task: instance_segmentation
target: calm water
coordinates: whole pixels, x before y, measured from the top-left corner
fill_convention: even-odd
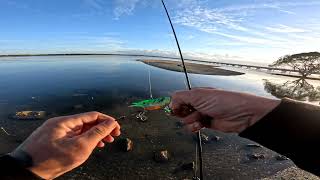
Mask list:
[[[98,152],[94,156],[94,161],[74,172],[73,177],[81,177],[83,172],[94,172],[95,177],[103,178],[107,173],[115,173],[120,171],[123,176],[127,177],[135,174],[139,177],[148,177],[144,169],[148,169],[158,177],[167,177],[178,164],[186,160],[192,161],[194,154],[194,143],[191,136],[182,136],[183,132],[178,131],[174,121],[170,120],[163,112],[147,114],[149,118],[147,123],[141,123],[135,119],[136,110],[127,107],[132,101],[150,97],[149,80],[148,74],[150,69],[151,84],[153,97],[168,96],[174,91],[185,89],[184,74],[148,66],[135,60],[142,58],[118,56],[58,56],[54,57],[34,57],[0,58],[0,126],[5,128],[13,137],[12,141],[5,141],[6,146],[1,146],[1,154],[13,148],[31,133],[35,129],[44,121],[17,121],[9,118],[12,113],[21,110],[44,110],[48,112],[48,118],[50,117],[96,110],[118,117],[124,115],[129,118],[122,123],[124,136],[130,137],[138,146],[135,151],[130,154],[117,154],[115,149],[108,149],[114,153],[112,157],[106,152]],[[290,94],[290,90],[293,86],[302,84],[308,86],[305,91],[291,93],[302,100],[312,99],[317,103],[317,97],[308,98],[308,91],[317,92],[317,87],[320,86],[318,81],[297,81],[297,79],[271,75],[267,73],[241,69],[226,68],[247,73],[240,76],[215,76],[190,74],[192,87],[200,87],[207,86],[231,90],[247,92],[273,98],[280,97],[285,93]],[[171,150],[175,156],[175,161],[164,167],[153,164],[151,152],[160,148],[165,148]],[[107,171],[105,162],[113,162],[115,171]],[[190,177],[187,172],[182,172],[178,177]],[[225,171],[224,177],[228,177],[229,172]],[[293,82],[288,84],[282,85],[288,81]],[[120,168],[125,168],[125,174]],[[121,179],[118,173],[116,176]],[[244,169],[250,167],[246,165]]]

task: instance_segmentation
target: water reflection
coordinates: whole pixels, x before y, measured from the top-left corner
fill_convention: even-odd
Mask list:
[[[278,84],[265,79],[264,82],[264,87],[266,91],[279,98],[287,97],[290,98],[297,100],[304,101],[309,101],[311,102],[320,100],[320,86],[317,87],[309,83],[308,83],[306,79],[301,78],[301,79],[296,80],[292,81],[288,81],[282,84]]]

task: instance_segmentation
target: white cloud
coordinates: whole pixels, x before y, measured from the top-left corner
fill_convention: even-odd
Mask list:
[[[223,13],[213,9],[209,9],[204,7],[198,6],[197,7],[193,7],[192,9],[187,8],[184,10],[178,12],[174,18],[174,22],[178,24],[196,28],[202,31],[211,33],[212,32],[216,31],[218,28],[222,26],[230,29],[242,31],[247,31],[247,28],[246,28],[239,24],[242,22],[243,18],[241,17],[235,17],[237,16],[231,13]]]
[[[103,5],[100,3],[102,3],[101,0],[83,0],[83,1],[85,5],[95,9],[98,10],[99,10],[103,9]]]
[[[126,15],[131,15],[133,12],[137,4],[140,0],[115,0],[115,7],[113,11],[115,18],[115,19],[119,19],[121,16]]]
[[[280,24],[278,26],[270,27],[266,27],[266,29],[272,32],[281,33],[303,33],[308,31],[309,30],[305,30],[305,29],[292,27]]]

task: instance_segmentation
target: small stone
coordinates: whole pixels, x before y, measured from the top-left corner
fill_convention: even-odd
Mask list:
[[[276,158],[276,160],[281,161],[288,160],[290,159],[283,155],[277,155]]]
[[[261,154],[257,154],[256,153],[249,155],[250,158],[255,159],[265,159],[265,155]]]
[[[245,146],[250,147],[257,148],[261,148],[262,146],[258,144],[248,144]]]
[[[122,138],[124,139],[120,139],[119,142],[119,146],[122,151],[128,152],[133,150],[133,141],[131,139],[127,138]]]
[[[169,161],[169,159],[170,156],[168,150],[161,150],[163,151],[155,152],[154,155],[154,160],[157,162],[162,162],[160,163],[167,162]]]
[[[194,170],[195,166],[195,163],[193,162],[189,163],[186,163],[181,166],[181,169],[184,170]]]

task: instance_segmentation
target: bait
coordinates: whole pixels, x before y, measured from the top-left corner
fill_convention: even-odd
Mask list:
[[[142,109],[150,111],[154,110],[158,110],[163,109],[167,112],[171,112],[170,108],[168,107],[169,103],[170,105],[171,99],[170,97],[159,97],[161,98],[152,99],[148,99],[136,102],[134,102],[128,107],[135,107],[144,108]]]

